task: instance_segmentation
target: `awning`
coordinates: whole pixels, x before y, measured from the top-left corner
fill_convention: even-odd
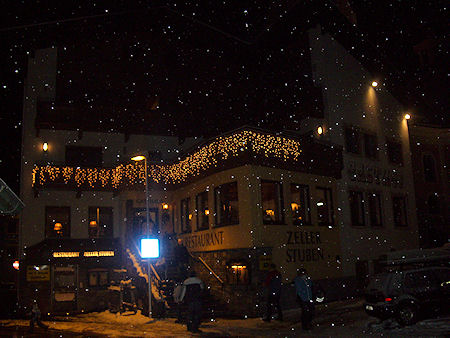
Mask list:
[[[0,215],[14,215],[20,212],[24,208],[24,204],[17,196],[7,185],[0,177]]]

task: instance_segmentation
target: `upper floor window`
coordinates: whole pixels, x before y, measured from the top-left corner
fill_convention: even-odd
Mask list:
[[[283,200],[282,193],[282,187],[280,182],[268,181],[261,180],[261,185],[262,206],[263,216],[263,224],[283,224],[284,222]]]
[[[440,203],[439,198],[437,193],[430,195],[427,201],[428,207],[428,212],[431,214],[439,214],[440,212]]]
[[[239,224],[239,214],[238,193],[238,189],[237,182],[232,182],[221,185],[215,189],[214,193],[215,197],[216,225],[219,226],[226,225]]]
[[[113,237],[113,207],[89,207],[88,213],[89,213],[89,226],[88,230],[89,234],[89,238]]]
[[[190,198],[186,198],[182,200],[181,201],[180,211],[181,225],[181,230],[183,233],[187,232],[191,232],[191,225],[192,215],[190,212],[190,207],[189,209],[190,202]]]
[[[369,217],[371,226],[382,226],[382,213],[381,202],[381,198],[379,193],[370,193],[369,192],[368,197]]]
[[[205,191],[196,196],[197,221],[197,229],[200,230],[208,229],[209,227],[209,214],[210,212],[208,204],[208,193],[209,192]]]
[[[334,225],[334,216],[332,196],[332,191],[330,188],[316,187],[317,195],[317,203],[316,201],[317,209],[318,225],[324,226],[330,226]]]
[[[406,201],[406,197],[404,196],[393,196],[392,198],[393,206],[393,210],[394,222],[395,226],[407,226],[407,216]]]
[[[436,182],[436,173],[434,157],[432,155],[426,154],[424,155],[423,156],[423,164],[424,178],[426,182]]]
[[[51,237],[70,237],[70,207],[65,206],[61,207],[53,206],[47,206],[45,209],[45,215],[46,219],[45,228],[45,234],[46,238]]]
[[[103,159],[102,156],[102,147],[95,147],[77,146],[67,145],[65,155],[66,165],[70,166],[93,167],[101,167]]]
[[[378,149],[377,136],[373,134],[369,134],[365,133],[364,136],[364,148],[365,156],[369,158],[376,159],[378,156]]]
[[[387,148],[387,152],[388,158],[390,163],[401,165],[403,164],[402,148],[401,143],[393,141],[388,141],[386,144]]]
[[[294,225],[307,225],[311,224],[310,203],[310,197],[309,186],[303,185],[291,184],[290,188],[291,200],[291,204],[292,220]]]
[[[360,152],[360,135],[359,131],[356,130],[351,127],[347,127],[346,129],[345,127],[345,139],[346,151],[352,153],[359,154]]]
[[[352,225],[355,226],[364,226],[365,224],[364,209],[364,202],[363,193],[359,191],[349,191],[349,202],[350,206],[351,216]]]

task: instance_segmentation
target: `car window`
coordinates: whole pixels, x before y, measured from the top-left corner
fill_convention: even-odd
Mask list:
[[[427,288],[433,288],[437,286],[437,282],[431,270],[423,270],[421,271],[409,272],[405,274],[404,284],[405,288],[411,289],[412,288],[418,288],[422,289]]]

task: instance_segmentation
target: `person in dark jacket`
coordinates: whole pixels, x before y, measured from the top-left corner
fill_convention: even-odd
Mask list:
[[[267,291],[267,309],[266,316],[262,319],[265,321],[270,322],[272,315],[273,307],[276,307],[278,314],[277,319],[281,321],[283,320],[282,312],[280,303],[281,291],[281,284],[282,286],[281,280],[282,278],[280,272],[276,269],[276,265],[272,263],[269,271],[264,282],[264,286],[266,287]]]
[[[29,332],[31,332],[31,334],[34,330],[34,325],[35,323],[40,327],[44,329],[48,329],[48,326],[41,322],[41,312],[36,301],[36,300],[33,301],[31,312],[30,325]]]
[[[302,330],[310,330],[312,327],[311,323],[314,316],[314,312],[313,285],[312,279],[307,274],[306,269],[302,268],[297,270],[297,275],[294,281],[296,292],[297,301],[300,305],[302,309],[301,319],[302,325]]]
[[[204,284],[196,275],[195,271],[191,271],[188,278],[183,282],[183,288],[181,298],[187,305],[187,330],[194,333],[201,332],[199,328],[201,320],[202,304],[202,296],[204,288]]]

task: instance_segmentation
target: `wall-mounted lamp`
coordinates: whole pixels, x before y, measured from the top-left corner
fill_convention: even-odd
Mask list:
[[[49,143],[45,142],[42,144],[42,150],[45,152],[49,151],[48,150],[48,144]]]
[[[408,113],[404,115],[404,118],[407,120],[411,119],[411,115]]]
[[[378,86],[378,82],[377,81],[373,81],[371,84],[373,88],[374,86],[374,88]]]
[[[204,212],[205,215],[209,215],[209,213],[210,213],[208,209],[205,209]]]
[[[323,133],[323,127],[321,126],[319,126],[318,125],[317,130],[318,135],[322,135]]]
[[[169,205],[167,203],[163,203],[162,206],[162,207],[164,210],[168,210],[169,209]]]

